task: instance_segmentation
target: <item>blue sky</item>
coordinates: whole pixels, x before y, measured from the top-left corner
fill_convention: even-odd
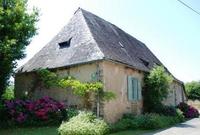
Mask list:
[[[27,56],[26,58],[18,62],[19,67],[27,61],[56,35],[63,26],[67,24],[69,20],[73,15],[74,12],[80,7],[89,11],[95,14],[116,25],[122,29],[147,45],[150,49],[170,71],[175,76],[179,79],[185,82],[196,80],[200,80],[200,40],[200,16],[184,6],[176,0],[49,0],[48,3],[44,0],[29,0],[29,6],[30,8],[34,6],[40,8],[40,20],[38,23],[38,35],[34,37],[31,43],[26,50]],[[200,0],[182,0],[195,9],[200,11]]]

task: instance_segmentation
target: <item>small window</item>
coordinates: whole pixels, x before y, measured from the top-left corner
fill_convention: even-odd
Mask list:
[[[145,66],[148,67],[149,66],[149,62],[148,61],[141,58],[140,59]]]
[[[141,91],[141,84],[139,80],[138,79],[131,76],[128,76],[127,81],[128,79],[128,87],[127,85],[128,89],[128,100],[131,101],[136,101],[141,100],[142,97],[140,96],[142,96]]]
[[[71,39],[73,38],[71,38],[67,41],[66,41],[59,43],[60,49],[65,48],[66,48],[70,47]]]

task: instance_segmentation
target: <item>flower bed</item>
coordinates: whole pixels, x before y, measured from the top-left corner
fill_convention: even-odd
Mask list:
[[[66,106],[65,108],[64,103],[57,101],[49,97],[44,97],[35,101],[29,100],[19,100],[21,99],[13,100],[8,100],[4,101],[3,107],[4,111],[4,116],[7,120],[11,120],[13,123],[20,124],[34,124],[42,122],[49,123],[55,123],[59,122],[65,118],[66,110]]]
[[[192,106],[185,103],[180,103],[177,107],[182,111],[184,116],[186,117],[184,118],[194,118],[199,117],[199,113],[197,109],[193,107]]]

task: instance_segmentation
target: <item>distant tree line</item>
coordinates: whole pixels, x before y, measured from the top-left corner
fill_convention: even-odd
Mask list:
[[[200,100],[200,81],[191,81],[193,82],[189,82],[185,84],[186,92],[189,99],[196,100]]]

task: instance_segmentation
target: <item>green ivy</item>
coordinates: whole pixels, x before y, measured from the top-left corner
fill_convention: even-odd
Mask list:
[[[7,87],[2,96],[2,99],[5,100],[10,100],[14,99],[14,87],[15,86],[11,85]]]
[[[58,80],[59,82],[58,76],[53,72],[48,71],[50,70],[45,69],[41,69],[37,71],[38,77],[39,77],[39,81],[42,81],[45,87],[48,88],[53,87],[57,87],[58,85]]]

